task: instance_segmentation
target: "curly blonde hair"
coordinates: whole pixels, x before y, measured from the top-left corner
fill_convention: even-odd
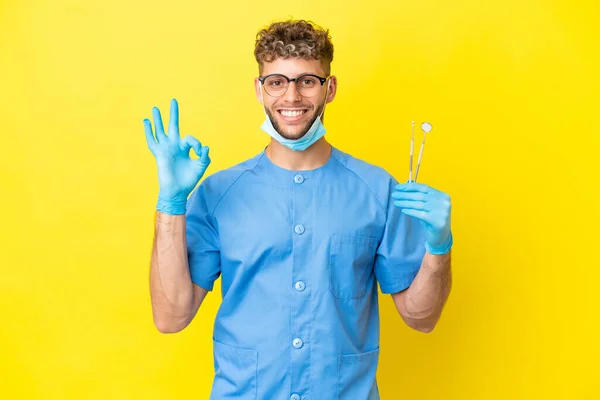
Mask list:
[[[266,28],[260,30],[257,34],[254,52],[255,58],[259,65],[259,72],[262,76],[263,67],[263,63],[272,61],[278,58],[286,59],[291,57],[298,58],[320,60],[326,74],[330,75],[330,65],[333,60],[333,45],[328,31],[311,22],[303,20],[289,20],[287,21],[275,22]]]

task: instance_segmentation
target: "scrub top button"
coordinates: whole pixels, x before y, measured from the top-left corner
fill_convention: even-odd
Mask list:
[[[303,291],[305,288],[305,283],[301,281],[297,281],[295,285],[295,289],[298,291]]]
[[[295,227],[295,231],[297,234],[301,234],[304,233],[305,229],[303,225],[296,225]]]
[[[294,347],[298,349],[302,347],[303,345],[303,341],[301,339],[297,338],[293,340],[293,347]]]
[[[294,176],[294,182],[298,184],[299,184],[303,183],[304,179],[304,177],[302,175],[298,174]]]

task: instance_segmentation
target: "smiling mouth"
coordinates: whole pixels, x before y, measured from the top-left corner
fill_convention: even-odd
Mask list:
[[[281,115],[287,119],[295,119],[300,117],[305,114],[308,111],[304,109],[302,110],[288,110],[280,109],[278,111]]]

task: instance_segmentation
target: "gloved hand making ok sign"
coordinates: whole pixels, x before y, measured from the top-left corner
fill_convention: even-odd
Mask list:
[[[450,224],[451,220],[451,203],[450,196],[426,185],[411,182],[404,184],[398,184],[392,196],[395,200],[393,204],[400,209],[403,214],[419,219],[425,231],[426,242],[425,245],[427,251],[431,254],[444,254],[450,251],[453,241]]]
[[[170,117],[168,135],[165,133],[159,109],[155,106],[152,110],[154,122],[155,136],[149,119],[143,119],[147,143],[150,150],[155,157],[158,169],[159,191],[157,206],[157,210],[165,213],[174,215],[185,214],[186,210],[187,198],[204,174],[210,163],[209,148],[201,145],[200,141],[189,135],[181,139],[179,129],[178,103],[174,98],[170,105]],[[191,147],[200,158],[195,160],[190,157]]]

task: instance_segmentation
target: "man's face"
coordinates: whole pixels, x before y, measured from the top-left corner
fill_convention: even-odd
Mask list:
[[[290,82],[286,92],[281,97],[274,97],[268,94],[256,78],[255,85],[257,97],[260,101],[261,90],[265,109],[272,122],[274,127],[282,137],[293,140],[301,137],[307,132],[314,121],[321,113],[326,102],[331,102],[335,96],[336,82],[335,77],[331,77],[327,100],[325,97],[328,81],[321,85],[315,95],[309,97],[303,96],[298,92],[296,82]],[[313,74],[326,79],[326,75],[319,60],[308,60],[291,58],[283,59],[279,58],[269,63],[264,63],[262,76],[273,74],[281,74],[291,78],[295,78],[303,74]]]

